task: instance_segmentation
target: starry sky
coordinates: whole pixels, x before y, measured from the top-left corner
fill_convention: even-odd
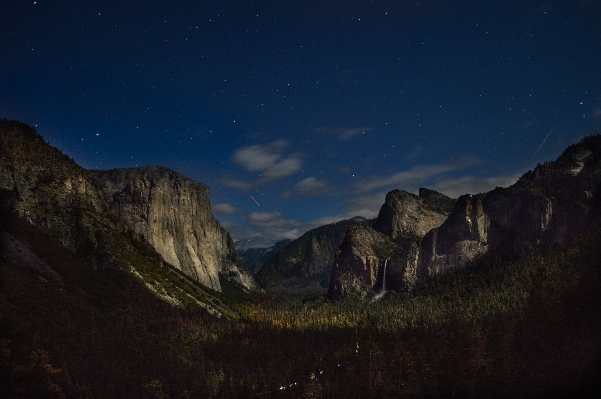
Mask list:
[[[310,228],[359,215],[370,218],[376,216],[387,192],[396,188],[414,192],[425,186],[455,197],[509,185],[527,170],[559,156],[566,146],[601,130],[601,0],[545,1],[429,0],[421,1],[303,0],[293,1],[243,0],[195,1],[3,0],[0,6],[0,118],[16,119],[34,126],[44,138],[88,170],[151,165],[163,165],[210,186],[213,212],[238,243],[247,247],[268,246],[281,239],[298,237]]]

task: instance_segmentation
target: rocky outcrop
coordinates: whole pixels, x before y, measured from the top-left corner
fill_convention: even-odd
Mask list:
[[[244,268],[237,256],[232,239],[229,234],[211,214],[209,188],[166,168],[152,166],[141,168],[89,172],[94,178],[109,201],[112,211],[136,233],[149,242],[167,263],[180,270],[197,281],[217,291],[221,291],[220,276],[229,279],[250,290],[259,288],[253,278]]]
[[[425,277],[442,271],[452,264],[462,264],[480,254],[486,252],[489,223],[489,219],[484,213],[482,203],[483,195],[464,195],[457,200],[454,210],[443,225],[428,232],[422,241],[417,270],[417,278]]]
[[[417,263],[420,239],[430,230],[441,225],[446,219],[456,200],[429,189],[420,189],[419,196],[400,190],[394,190],[388,193],[373,228],[350,229],[341,245],[335,261],[336,265],[332,275],[329,291],[330,297],[337,298],[351,295],[365,297],[369,292],[392,289],[399,290],[414,285],[417,278]],[[382,286],[385,280],[387,286]]]
[[[125,227],[108,220],[101,219],[97,216],[104,213],[108,208],[103,196],[86,172],[70,158],[45,142],[34,129],[22,123],[14,121],[0,120],[0,207],[23,218],[41,230],[50,237],[58,240],[68,249],[86,256],[97,249],[99,241],[110,241],[112,236],[102,233],[109,229],[121,230]],[[110,256],[101,256],[97,253],[88,258],[92,266],[101,266],[106,262],[110,263]]]
[[[390,237],[367,226],[350,225],[336,255],[336,262],[331,274],[329,296],[335,299],[342,297],[355,297],[366,298],[379,281],[381,286],[383,279],[384,262],[395,254],[401,248]]]
[[[418,277],[429,276],[452,267],[459,266],[479,255],[494,249],[510,255],[519,257],[529,253],[538,247],[561,243],[575,233],[586,231],[588,223],[601,216],[601,136],[593,136],[585,139],[579,143],[570,147],[554,162],[538,166],[521,177],[513,186],[506,188],[497,188],[485,194],[462,196],[450,217],[440,228],[432,230],[423,240],[419,258]]]
[[[249,248],[243,249],[237,248],[237,252],[238,256],[245,266],[246,269],[252,274],[257,273],[263,265],[266,262],[283,248],[293,241],[289,239],[287,239],[276,242],[273,246],[265,248]]]
[[[220,289],[219,272],[224,271],[225,277],[248,289],[259,288],[250,274],[246,272],[236,256],[232,241],[227,232],[211,215],[208,187],[163,168],[132,169],[102,173],[84,170],[70,158],[48,144],[30,127],[20,122],[0,120],[0,207],[23,218],[52,238],[58,240],[67,248],[87,258],[91,266],[99,268],[112,265],[118,252],[129,251],[132,244],[120,241],[115,233],[133,234],[148,241],[166,261],[211,288]]]
[[[420,196],[415,195],[402,190],[393,190],[387,194],[385,202],[381,208],[377,219],[373,226],[374,229],[394,239],[405,237],[422,237],[433,228],[440,226],[446,219],[452,208],[454,200],[432,190],[421,189]],[[451,207],[447,205],[450,201]]]
[[[255,275],[258,282],[265,288],[271,288],[283,284],[292,289],[311,283],[315,286],[327,287],[329,283],[329,277],[332,269],[337,248],[343,240],[349,226],[353,224],[371,224],[371,221],[361,217],[356,217],[351,219],[341,221],[316,228],[309,231],[283,248],[269,259]]]
[[[509,188],[497,188],[487,193],[462,195],[457,201],[452,211],[441,225],[435,226],[418,241],[400,247],[389,260],[387,275],[391,287],[398,290],[410,287],[417,279],[435,275],[451,268],[464,265],[469,261],[492,250],[514,257],[521,257],[541,247],[563,242],[576,233],[584,232],[592,221],[598,222],[601,218],[601,135],[584,138],[580,143],[569,147],[555,162],[540,165],[528,172]],[[424,219],[429,216],[417,207],[414,196],[395,190],[389,194],[374,227],[400,244],[399,237],[407,237],[427,229]],[[355,239],[353,251],[363,251],[361,256],[357,255],[352,261],[343,253],[341,245],[341,257],[337,259],[338,275],[353,274],[353,279],[347,276],[345,281],[360,280],[369,285],[371,281],[358,272],[357,259],[367,258],[369,243],[373,241],[364,236],[363,241]],[[337,297],[346,289],[334,281],[330,288],[330,296]],[[379,263],[370,258],[370,264]],[[432,195],[424,191],[425,196]]]

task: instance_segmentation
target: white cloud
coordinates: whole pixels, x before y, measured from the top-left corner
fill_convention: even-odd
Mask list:
[[[449,164],[429,165],[418,165],[406,171],[400,172],[386,176],[372,176],[366,179],[361,180],[355,183],[355,189],[359,192],[366,192],[382,188],[397,188],[409,191],[415,190],[426,181],[442,174],[453,171],[473,166],[480,162],[476,159],[472,158],[457,161]]]
[[[221,203],[219,204],[214,204],[212,208],[214,212],[220,215],[232,215],[240,211],[239,210],[239,209],[233,205],[228,203]]]
[[[341,127],[339,128],[323,127],[315,129],[315,132],[320,133],[331,134],[337,136],[339,140],[348,140],[360,135],[367,133],[375,129],[367,127],[357,128],[345,128]]]
[[[282,155],[284,150],[290,145],[286,140],[278,140],[265,145],[254,145],[240,148],[234,152],[232,159],[235,163],[240,164],[247,172],[262,172],[264,178],[273,180],[290,175],[294,173],[302,168],[302,160],[298,154],[292,154],[286,158]]]
[[[275,242],[285,239],[295,239],[308,230],[309,226],[305,223],[285,218],[282,214],[276,211],[267,211],[265,212],[252,212],[246,217],[246,221],[249,225],[249,229],[235,233],[235,239],[240,240],[247,241],[246,247],[254,247],[267,246],[271,245]]]
[[[244,180],[230,176],[222,178],[220,182],[223,186],[235,188],[244,191],[250,190],[251,188],[289,176],[295,173],[301,169],[303,164],[301,155],[297,153],[286,156],[283,155],[284,151],[290,144],[284,140],[277,140],[271,143],[263,145],[254,145],[240,148],[233,153],[232,157],[232,161],[237,164],[241,165],[246,172],[260,172],[259,179],[252,181]]]
[[[221,186],[234,188],[243,191],[247,191],[251,189],[256,185],[253,183],[239,179],[231,177],[225,177],[221,179],[220,180]]]
[[[281,197],[285,198],[303,196],[316,196],[325,194],[330,186],[329,182],[325,180],[314,177],[308,177],[298,182],[292,189],[287,191],[283,193]]]

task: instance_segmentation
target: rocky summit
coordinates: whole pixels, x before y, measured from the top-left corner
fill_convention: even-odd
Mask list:
[[[580,143],[570,146],[556,161],[540,165],[523,175],[516,183],[507,188],[497,188],[486,193],[461,195],[448,216],[442,214],[436,221],[425,211],[418,212],[420,202],[417,196],[397,190],[390,192],[373,228],[384,234],[377,242],[372,239],[374,232],[356,237],[349,233],[340,247],[329,291],[331,297],[338,298],[353,292],[365,297],[377,290],[383,275],[386,266],[387,288],[401,290],[411,287],[418,278],[425,278],[465,264],[476,257],[492,251],[514,258],[522,257],[539,248],[561,243],[577,233],[585,232],[590,224],[601,220],[601,135],[585,137]],[[395,240],[398,247],[392,255],[373,250],[387,240],[390,248]],[[423,191],[423,195],[432,197],[429,192]]]
[[[410,236],[417,237],[422,237],[433,228],[440,226],[446,219],[453,207],[455,201],[435,191],[422,188],[419,196],[407,192],[402,190],[393,190],[387,194],[385,202],[381,208],[377,219],[373,226],[374,230],[378,231],[394,239]]]

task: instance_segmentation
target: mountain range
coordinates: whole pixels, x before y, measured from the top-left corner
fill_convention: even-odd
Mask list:
[[[477,396],[494,392],[496,396],[561,394],[567,397],[598,386],[601,354],[599,313],[601,309],[600,250],[596,244],[601,236],[601,135],[591,136],[567,148],[557,160],[535,167],[510,187],[462,195],[456,200],[424,188],[416,195],[399,189],[389,192],[376,220],[355,218],[311,230],[298,239],[269,250],[237,253],[230,235],[212,215],[208,187],[161,166],[103,171],[86,171],[22,122],[0,120],[0,384],[7,398],[38,397],[68,398],[147,397],[330,397],[428,397]],[[260,266],[253,277],[240,258]]]

